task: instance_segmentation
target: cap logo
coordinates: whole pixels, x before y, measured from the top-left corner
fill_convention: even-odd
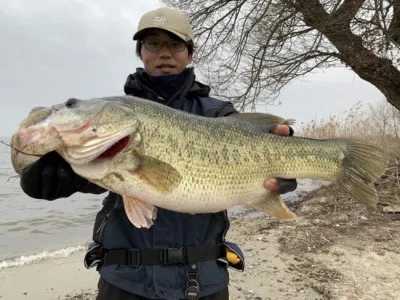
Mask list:
[[[166,23],[167,18],[164,16],[155,16],[153,19],[153,23],[156,24],[161,25]]]

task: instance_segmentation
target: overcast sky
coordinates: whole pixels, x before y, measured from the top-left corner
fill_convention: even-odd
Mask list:
[[[140,60],[136,57],[132,36],[135,31],[140,17],[144,12],[159,7],[160,3],[155,0],[68,0],[0,0],[0,94],[1,98],[0,121],[0,136],[10,136],[17,128],[18,124],[34,106],[45,106],[62,102],[71,97],[84,98],[123,94],[123,86],[129,73],[133,73],[136,67],[142,66]],[[307,122],[316,117],[325,117],[331,113],[339,113],[359,101],[372,102],[383,98],[382,94],[372,85],[359,79],[353,72],[340,69],[332,69],[294,82],[284,90],[280,97],[281,106],[267,107],[267,111],[300,121]]]

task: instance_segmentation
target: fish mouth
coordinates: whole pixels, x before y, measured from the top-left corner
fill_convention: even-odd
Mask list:
[[[132,136],[132,129],[128,129],[124,132],[119,134],[101,138],[94,138],[89,140],[81,146],[74,148],[65,148],[63,155],[70,163],[73,170],[78,174],[86,178],[97,179],[103,178],[115,158],[126,150],[135,140],[134,136]]]
[[[130,135],[132,134],[133,130],[129,128],[117,134],[111,134],[107,136],[101,137],[94,136],[90,138],[81,144],[74,147],[68,147],[68,146],[63,149],[63,154],[67,160],[76,165],[95,164],[101,162],[108,162],[114,159],[119,153],[123,152],[130,143],[131,139]]]
[[[125,149],[129,144],[130,140],[130,136],[128,135],[123,137],[116,142],[107,147],[104,151],[99,154],[93,161],[106,159],[111,160]]]

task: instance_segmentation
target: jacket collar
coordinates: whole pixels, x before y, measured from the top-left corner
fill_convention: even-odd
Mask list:
[[[124,85],[124,90],[125,94],[130,95],[143,96],[149,93],[149,92],[153,94],[157,97],[160,97],[155,90],[154,83],[148,74],[144,70],[143,68],[137,68],[135,73],[129,74],[126,81]],[[183,86],[188,86],[187,91],[181,90],[187,95],[180,95],[185,97],[189,94],[193,97],[208,97],[210,92],[210,87],[195,80],[195,77],[193,68],[187,68],[184,70],[185,74],[185,80]]]

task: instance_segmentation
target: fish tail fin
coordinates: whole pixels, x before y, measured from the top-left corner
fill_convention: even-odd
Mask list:
[[[388,162],[388,156],[386,151],[382,148],[355,140],[345,140],[344,143],[345,151],[344,149],[345,157],[342,163],[342,169],[337,179],[338,185],[351,195],[356,200],[371,205],[375,205],[378,201],[378,197],[373,183],[378,177],[384,173]]]
[[[386,151],[378,147],[355,140],[343,139],[335,139],[335,143],[339,142],[340,147],[342,148],[343,158],[341,165],[341,169],[336,177],[330,177],[331,181],[336,183],[356,200],[374,206],[378,201],[377,193],[373,183],[385,171],[388,161],[388,156]],[[271,192],[264,199],[253,202],[246,202],[244,206],[250,207],[265,213],[280,220],[293,220],[297,216],[290,210],[282,199],[279,193]]]

